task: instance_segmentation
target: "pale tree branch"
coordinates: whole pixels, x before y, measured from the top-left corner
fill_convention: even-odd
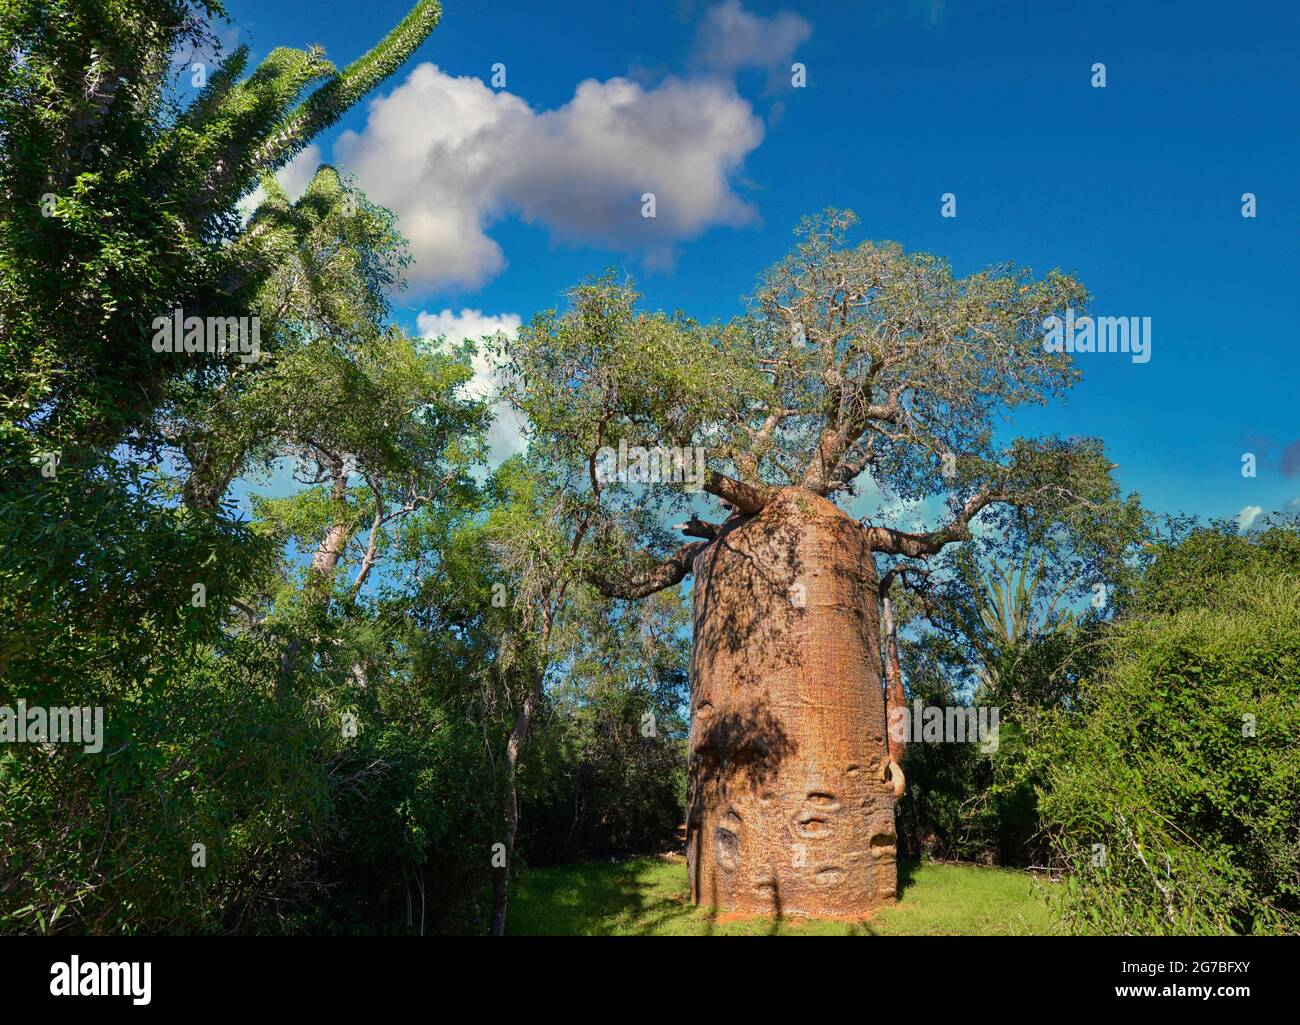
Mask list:
[[[410,495],[402,505],[390,511],[385,511],[381,488],[369,477],[365,478],[375,498],[375,514],[372,521],[366,550],[362,563],[350,589],[349,598],[355,600],[373,567],[378,560],[377,552],[379,531],[391,521],[415,511],[422,506],[433,502],[452,481],[456,475],[454,470],[444,475],[430,492]]]
[[[802,486],[824,495],[845,485],[865,469],[866,462],[849,463],[854,447],[874,423],[899,424],[903,421],[902,385],[892,392],[885,403],[871,402],[874,379],[884,364],[876,361],[863,380],[853,383],[847,391],[843,382],[837,384],[833,408],[828,408],[826,421],[813,454],[804,471]]]
[[[799,414],[799,409],[780,407],[770,411],[760,426],[756,429],[742,422],[741,426],[750,439],[747,451],[736,454],[734,458],[738,470],[743,481],[752,485],[761,486],[761,477],[759,471],[759,463],[777,428],[785,420]],[[782,376],[777,374],[776,380],[778,387]]]
[[[385,521],[385,513],[382,492],[378,484],[366,477],[375,500],[375,512],[369,534],[367,548],[362,563],[350,589],[349,598],[355,599],[362,587],[376,560],[379,533]]]

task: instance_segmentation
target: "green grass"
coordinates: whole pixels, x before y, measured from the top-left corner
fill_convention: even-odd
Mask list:
[[[1057,931],[1042,899],[1044,885],[1022,872],[977,866],[936,864],[900,865],[901,892],[898,905],[880,910],[870,920],[849,922],[766,916],[734,917],[691,905],[684,857],[640,857],[616,864],[601,862],[533,869],[512,890],[508,932],[520,935],[1044,935]]]

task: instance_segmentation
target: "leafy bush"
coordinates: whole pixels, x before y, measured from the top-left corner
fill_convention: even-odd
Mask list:
[[[973,655],[965,643],[932,634],[904,643],[910,697],[931,706],[985,706],[999,709],[998,749],[987,752],[974,743],[909,743],[903,764],[908,786],[897,812],[902,850],[910,858],[934,857],[1010,865],[1041,863],[1051,856],[1037,808],[1036,787],[1042,783],[1045,762],[1035,740],[1039,720],[1076,702],[1081,676],[1095,658],[1097,623],[1087,618],[1064,630],[1019,637],[985,647],[974,663],[986,674],[986,682],[974,689],[967,682]]]
[[[1278,525],[1262,531],[1241,532],[1225,523],[1194,530],[1178,543],[1161,546],[1123,609],[1125,616],[1174,612],[1186,608],[1200,607],[1212,602],[1224,578],[1244,573],[1300,576],[1300,531],[1291,526]]]
[[[365,730],[330,767],[335,797],[329,832],[322,848],[322,875],[330,887],[322,896],[311,930],[332,933],[409,933],[484,932],[487,911],[482,902],[493,843],[499,835],[499,806],[491,763],[480,732],[472,721],[430,708],[421,721],[388,721]]]
[[[1090,933],[1271,933],[1296,931],[1300,913],[1300,580],[1294,575],[1250,574],[1219,577],[1199,591],[1203,606],[1120,623],[1110,640],[1110,664],[1085,687],[1081,712],[1062,716],[1044,738],[1048,780],[1039,804],[1060,851],[1074,869],[1058,903],[1072,929]],[[1180,575],[1173,592],[1184,595],[1176,604],[1185,605],[1192,586]]]
[[[686,746],[684,725],[667,704],[667,696],[642,689],[607,685],[589,691],[581,705],[555,708],[542,724],[525,773],[521,796],[524,850],[534,863],[549,863],[592,855],[629,853],[648,850],[670,839],[684,817]],[[653,714],[653,735],[645,735],[651,723],[646,717]]]
[[[311,882],[314,842],[329,809],[327,780],[316,752],[321,746],[319,730],[298,704],[279,700],[257,675],[257,653],[247,647],[237,653],[244,666],[203,656],[162,687],[78,693],[76,704],[105,707],[101,753],[88,753],[73,745],[6,744],[0,754],[0,931],[91,933],[285,931],[295,928]]]

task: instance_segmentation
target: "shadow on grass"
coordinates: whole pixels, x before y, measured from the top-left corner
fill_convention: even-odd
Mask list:
[[[916,862],[900,860],[896,862],[898,883],[896,900],[901,904],[905,899],[905,892],[916,885],[916,878],[920,865]],[[871,920],[858,923],[852,930],[852,935],[861,935],[876,936],[889,934],[876,928]]]
[[[638,858],[619,863],[588,862],[577,870],[532,870],[520,881],[517,893],[512,895],[509,932],[520,935],[708,935],[735,931],[771,935],[804,931],[804,918],[781,914],[734,919],[722,909],[695,906],[690,900],[684,858]],[[898,866],[900,901],[906,890],[914,886],[918,865],[901,861]],[[880,935],[870,921],[839,923],[847,935]],[[739,929],[718,929],[735,922]]]
[[[905,890],[914,885],[917,872],[920,866],[918,862],[904,861],[900,859],[897,863],[898,889],[898,899],[902,900]]]
[[[677,923],[683,932],[713,931],[716,913],[691,904],[686,883],[684,859],[639,858],[615,864],[595,862],[584,865],[581,871],[558,873],[542,869],[529,872],[520,883],[518,895],[511,902],[510,931],[521,934],[570,935],[661,934]]]

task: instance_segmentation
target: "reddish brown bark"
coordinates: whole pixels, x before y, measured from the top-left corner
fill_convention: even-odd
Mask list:
[[[877,581],[867,533],[832,503],[802,488],[776,492],[756,515],[728,520],[718,538],[695,555],[691,757],[688,803],[688,863],[693,899],[698,903],[740,912],[856,917],[896,898],[894,791],[884,778],[889,762],[881,671]]]

